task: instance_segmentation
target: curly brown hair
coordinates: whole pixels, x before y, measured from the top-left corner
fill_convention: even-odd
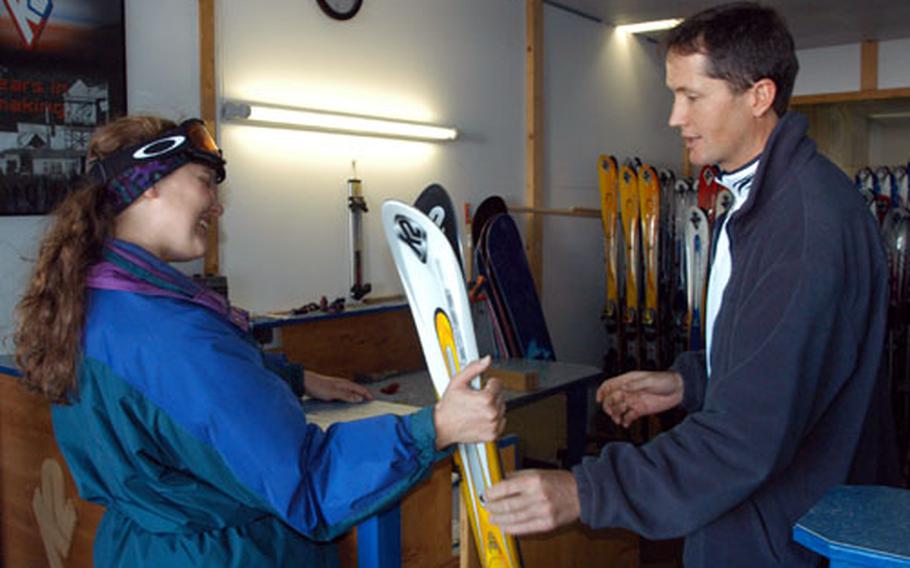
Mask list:
[[[112,204],[105,196],[104,188],[86,178],[53,212],[54,220],[42,239],[33,273],[16,311],[18,323],[14,338],[17,364],[22,373],[21,381],[29,390],[39,393],[54,403],[67,404],[77,389],[77,367],[80,359],[87,300],[85,284],[88,268],[101,260],[104,241],[112,235],[116,213]],[[143,142],[175,126],[175,122],[151,116],[131,116],[118,119],[96,129],[89,144],[87,158],[90,163],[125,147]]]

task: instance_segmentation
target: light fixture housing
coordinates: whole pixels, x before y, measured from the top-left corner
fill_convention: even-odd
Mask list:
[[[684,20],[680,18],[674,18],[670,19],[656,20],[630,24],[617,25],[616,31],[622,33],[631,34],[644,33],[664,30],[673,28]]]
[[[286,106],[238,101],[225,101],[222,105],[222,117],[229,121],[242,121],[247,124],[263,126],[293,128],[323,132],[414,140],[437,141],[451,141],[457,139],[458,131],[454,128],[403,120],[322,110],[290,107]]]

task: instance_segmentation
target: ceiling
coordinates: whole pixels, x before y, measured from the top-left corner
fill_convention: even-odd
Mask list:
[[[795,40],[797,49],[801,49],[859,42],[867,40],[884,40],[910,37],[910,0],[764,0],[763,4],[774,7],[787,21]],[[722,3],[714,0],[544,0],[547,4],[568,9],[612,25],[678,17],[685,17],[705,8]]]

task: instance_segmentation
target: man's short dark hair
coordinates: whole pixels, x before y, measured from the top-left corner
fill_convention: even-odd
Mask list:
[[[798,68],[793,39],[784,21],[773,9],[751,2],[737,2],[709,8],[687,19],[670,31],[665,42],[667,53],[686,55],[701,53],[708,58],[708,76],[727,81],[736,92],[743,92],[759,80],[767,78],[773,81],[778,89],[772,106],[779,117],[787,110]]]

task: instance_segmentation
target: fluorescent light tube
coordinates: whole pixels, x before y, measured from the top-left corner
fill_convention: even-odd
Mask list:
[[[234,102],[225,102],[222,108],[222,116],[228,120],[244,120],[251,124],[286,127],[337,133],[421,140],[442,141],[456,140],[459,132],[453,128],[422,123],[368,116],[254,103]]]
[[[673,28],[683,21],[680,17],[672,19],[657,20],[631,24],[618,25],[615,29],[619,32],[630,34],[642,33],[663,30]]]

